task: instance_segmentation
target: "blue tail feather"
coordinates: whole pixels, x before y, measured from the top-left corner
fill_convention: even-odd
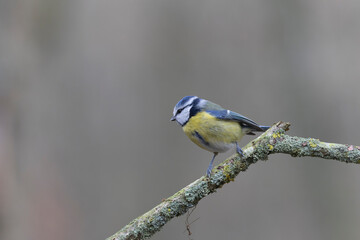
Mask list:
[[[264,126],[260,125],[260,128],[264,131],[268,130],[270,127],[271,126]]]

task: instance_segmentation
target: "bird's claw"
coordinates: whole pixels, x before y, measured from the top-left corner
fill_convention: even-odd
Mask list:
[[[242,157],[244,157],[244,155],[243,151],[239,146],[237,142],[236,143],[236,150],[238,154]]]

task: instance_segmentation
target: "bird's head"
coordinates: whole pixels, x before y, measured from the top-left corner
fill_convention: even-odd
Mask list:
[[[173,112],[173,117],[169,120],[174,121],[176,120],[181,126],[184,126],[193,115],[200,111],[204,105],[206,100],[199,98],[196,96],[187,96],[183,98],[175,105]]]

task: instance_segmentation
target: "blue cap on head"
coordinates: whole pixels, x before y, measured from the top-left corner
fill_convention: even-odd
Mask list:
[[[191,99],[198,98],[195,96],[187,96],[183,97],[176,105],[175,108],[177,108],[181,106],[186,105],[188,101],[189,102]]]

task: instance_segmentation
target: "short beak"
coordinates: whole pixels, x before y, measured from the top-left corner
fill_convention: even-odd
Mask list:
[[[176,120],[175,116],[172,116],[170,120],[171,121],[175,121]]]

